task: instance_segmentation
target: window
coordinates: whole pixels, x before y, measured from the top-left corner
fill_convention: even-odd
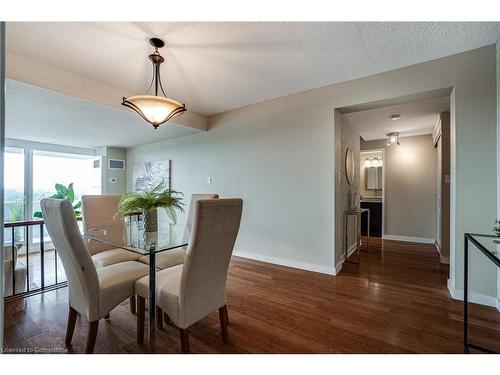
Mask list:
[[[25,160],[24,149],[18,148],[10,148],[6,147],[4,157],[4,196],[3,209],[5,221],[19,221],[26,218],[25,205]],[[12,230],[4,230],[4,241],[8,243],[12,241]],[[16,241],[20,241],[23,234],[20,227],[15,230],[15,237]]]
[[[58,183],[66,186],[73,182],[75,194],[75,201],[81,200],[81,196],[87,194],[100,194],[101,191],[100,180],[101,182],[100,169],[94,168],[93,163],[94,157],[88,156],[72,155],[50,152],[33,151],[33,197],[32,203],[34,212],[40,210],[40,200],[55,194],[55,184]]]
[[[51,151],[39,150],[26,141],[27,147],[6,147],[5,152],[4,186],[5,188],[3,208],[6,221],[17,221],[25,219],[33,219],[34,212],[40,211],[40,200],[55,194],[55,183],[66,185],[73,183],[75,194],[75,201],[80,201],[83,194],[101,194],[101,169],[94,166],[95,157],[91,155],[85,155],[74,153],[52,151],[58,146],[48,147]],[[39,243],[39,231],[30,229],[29,238],[32,244]],[[12,238],[12,230],[4,230],[4,240],[6,244],[11,244]],[[16,241],[24,241],[24,228],[18,228],[16,234]],[[68,148],[60,146],[63,150]],[[45,240],[49,240],[48,235]]]

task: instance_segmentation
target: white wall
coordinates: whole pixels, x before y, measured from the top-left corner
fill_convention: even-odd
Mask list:
[[[440,89],[454,87],[452,94],[452,129],[456,134],[456,159],[452,160],[452,202],[455,206],[454,229],[455,250],[452,254],[452,282],[456,288],[463,288],[463,232],[468,231],[488,232],[496,215],[496,129],[495,46],[488,47],[364,78],[325,87],[253,105],[211,117],[209,121],[209,132],[133,148],[128,153],[128,172],[134,161],[171,158],[173,162],[173,187],[186,193],[215,191],[224,196],[238,196],[244,199],[243,221],[236,247],[237,251],[253,257],[284,262],[301,267],[333,272],[334,266],[333,238],[338,233],[334,227],[334,182],[338,177],[339,168],[333,157],[337,152],[337,117],[333,112],[337,108]],[[471,265],[471,272],[478,277],[471,280],[471,290],[492,296],[496,294],[496,269],[481,259],[475,258]],[[213,177],[214,185],[206,185],[206,176]]]

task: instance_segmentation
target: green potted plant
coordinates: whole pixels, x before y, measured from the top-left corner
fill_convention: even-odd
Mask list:
[[[171,189],[165,188],[164,184],[160,184],[152,189],[147,189],[123,194],[119,203],[118,212],[124,217],[139,211],[144,213],[145,232],[157,232],[158,228],[157,212],[158,208],[164,208],[168,216],[175,225],[177,218],[177,210],[184,212],[182,199],[183,193]]]
[[[497,238],[493,240],[496,243],[500,244],[500,220],[496,219],[498,220],[495,220],[495,225],[493,229],[494,232],[497,237]]]
[[[74,192],[73,183],[70,183],[67,187],[61,184],[57,183],[56,182],[55,187],[56,193],[49,198],[65,199],[69,200],[73,206],[75,212],[75,216],[79,217],[81,214],[80,207],[81,209],[81,202],[79,201],[75,203],[75,196]],[[41,211],[37,211],[32,215],[36,218],[43,218],[43,215]]]
[[[24,218],[24,200],[21,198],[17,198],[14,202],[8,203],[8,207],[10,211],[9,219],[8,220],[13,222],[18,221],[22,221]],[[18,243],[21,239],[21,227],[16,227],[14,230],[14,241]]]

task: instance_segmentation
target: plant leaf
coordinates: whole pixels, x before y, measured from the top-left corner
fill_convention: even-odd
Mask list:
[[[74,192],[73,183],[71,183],[68,185],[67,192],[67,198],[73,205],[74,199]]]
[[[73,208],[76,210],[80,208],[81,206],[81,201],[79,201],[75,204],[74,204]]]
[[[56,193],[61,196],[66,197],[68,193],[68,187],[67,189],[64,185],[57,183],[55,185]]]
[[[38,218],[43,218],[43,215],[41,211],[36,211],[38,212],[34,212],[33,217]]]

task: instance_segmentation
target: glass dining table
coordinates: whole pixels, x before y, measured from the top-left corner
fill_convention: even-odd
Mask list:
[[[100,228],[90,229],[85,232],[83,236],[86,241],[95,241],[132,252],[145,256],[147,255],[149,260],[149,284],[148,307],[148,347],[150,352],[154,352],[156,335],[156,319],[162,319],[163,317],[156,317],[156,273],[158,270],[156,267],[156,254],[187,246],[189,241],[190,234],[189,227],[182,225],[177,225],[159,226],[158,232],[148,233],[141,230],[141,222],[137,220],[126,223],[124,230],[117,234],[111,230]]]

